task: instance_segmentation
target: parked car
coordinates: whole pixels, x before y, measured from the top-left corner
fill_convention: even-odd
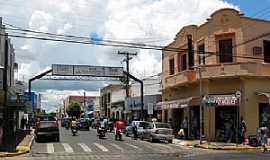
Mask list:
[[[41,138],[47,139],[48,138],[52,138],[57,142],[61,141],[60,140],[59,128],[57,120],[49,118],[50,119],[44,118],[37,122],[35,132],[35,139],[38,143],[39,142]]]
[[[85,129],[83,130],[88,130],[89,132],[90,128],[90,124],[89,120],[85,118],[81,118],[79,124],[79,129],[81,130]]]
[[[173,130],[172,130],[170,125],[166,123],[154,122],[148,122],[144,127],[142,134],[138,137],[143,140],[144,139],[148,139],[152,142],[157,141],[167,141],[168,143],[172,143],[173,139]]]
[[[135,125],[137,126],[137,130],[138,136],[141,135],[144,128],[143,126],[144,126],[149,122],[143,121],[132,121],[132,122],[128,127],[127,125],[126,130],[125,132],[126,136],[134,136],[133,133],[133,126]]]

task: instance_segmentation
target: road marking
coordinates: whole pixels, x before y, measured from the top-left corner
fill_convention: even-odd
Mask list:
[[[73,153],[74,152],[72,148],[69,144],[65,143],[62,143],[63,146],[66,152],[71,153]]]
[[[125,144],[135,149],[137,149],[141,150],[142,149],[134,145],[127,143]]]
[[[110,145],[116,148],[122,152],[124,152],[124,149],[118,145],[114,144],[115,143],[110,143]]]
[[[47,146],[47,153],[54,153],[54,148],[53,143],[48,143]]]
[[[97,143],[95,143],[93,144],[104,152],[108,152],[109,150],[105,147],[104,146]]]
[[[155,144],[155,145],[165,148],[169,150],[173,150],[173,148],[169,146],[166,146],[169,144]]]
[[[78,143],[79,146],[86,152],[92,152],[92,151],[86,144],[82,143]]]

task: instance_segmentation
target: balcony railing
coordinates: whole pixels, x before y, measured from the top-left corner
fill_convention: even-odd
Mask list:
[[[202,76],[204,79],[215,78],[239,76],[270,76],[270,64],[259,63],[253,62],[240,62],[238,63],[223,64],[209,65],[205,65],[201,66]],[[197,81],[199,76],[198,75],[198,71],[194,70],[185,70],[187,71],[180,72],[174,75],[171,75],[163,78],[163,89],[167,87],[170,87],[187,83],[191,83]]]

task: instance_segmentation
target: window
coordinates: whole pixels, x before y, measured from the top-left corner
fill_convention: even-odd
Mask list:
[[[265,40],[263,41],[264,49],[264,62],[269,63],[270,63],[270,41]]]
[[[172,75],[173,75],[175,71],[174,70],[174,59],[170,59],[169,62],[169,74]]]
[[[232,39],[228,39],[224,40],[219,40],[219,57],[220,63],[228,63],[233,62],[232,53],[233,48],[232,47]]]
[[[198,46],[199,56],[199,64],[205,64],[205,46],[206,45],[202,44]]]
[[[183,71],[187,69],[187,61],[186,54],[183,54],[181,57],[181,70]]]

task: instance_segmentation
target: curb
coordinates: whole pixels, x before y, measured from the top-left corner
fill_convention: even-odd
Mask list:
[[[261,150],[261,148],[257,147],[223,147],[213,146],[209,145],[205,146],[197,144],[198,145],[194,145],[194,147],[204,149],[220,150],[227,150],[242,151],[254,151]]]
[[[16,151],[18,151],[13,153],[7,152],[0,153],[0,158],[7,157],[11,157],[18,156],[24,154],[29,153],[29,152],[31,149],[34,139],[34,135],[29,135],[31,136],[30,140],[27,145],[19,145],[16,147]]]

